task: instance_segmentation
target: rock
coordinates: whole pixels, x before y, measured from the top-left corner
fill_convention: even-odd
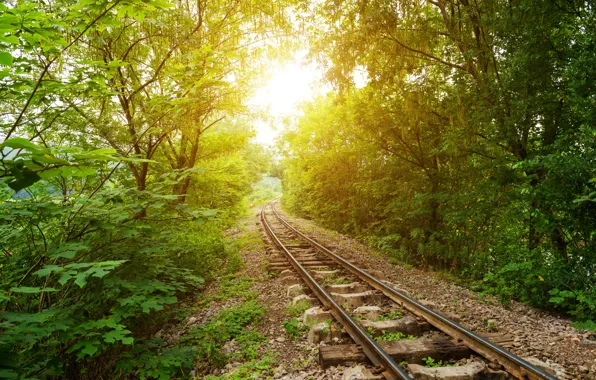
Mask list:
[[[384,377],[378,376],[373,375],[371,371],[365,367],[358,364],[357,366],[346,368],[343,372],[341,380],[355,380],[364,379],[368,380],[377,379],[384,379]]]
[[[340,271],[336,269],[336,270],[312,270],[313,276],[317,277],[333,275],[339,275],[340,273]]]
[[[294,272],[290,269],[286,269],[281,272],[279,277],[283,280],[283,279],[294,276]]]
[[[222,352],[228,355],[234,352],[235,352],[238,347],[238,346],[235,340],[233,340],[226,342],[222,347]]]
[[[292,298],[302,294],[304,293],[304,289],[302,285],[300,284],[292,284],[294,285],[290,285],[287,289],[287,296]]]
[[[306,324],[318,323],[333,319],[333,317],[329,311],[327,311],[320,307],[315,307],[308,309],[304,312],[303,317],[303,323]]]
[[[400,332],[409,335],[417,335],[429,329],[430,325],[425,322],[419,323],[413,316],[406,316],[398,320],[376,321],[363,320],[359,322],[364,329],[373,329],[375,336],[381,336],[383,331],[390,332]]]
[[[325,290],[330,293],[346,294],[351,293],[357,293],[364,292],[370,289],[370,287],[366,285],[355,282],[357,283],[328,285],[324,286]]]
[[[296,284],[300,284],[303,282],[296,276],[287,276],[282,279],[283,284],[287,286],[293,285]]]
[[[276,341],[279,342],[285,342],[286,339],[285,338],[280,336],[280,337],[275,338]]]
[[[524,360],[550,374],[555,376],[560,377],[564,376],[565,371],[562,367],[555,363],[547,363],[540,360],[534,357],[525,357]]]
[[[581,341],[581,344],[584,346],[591,348],[596,348],[596,336],[594,335],[588,335],[590,336],[583,337]]]
[[[483,362],[473,362],[462,366],[452,367],[438,367],[428,368],[421,365],[414,364],[410,364],[407,366],[409,371],[413,376],[414,379],[431,380],[439,379],[448,380],[470,380],[482,378],[480,375],[486,368]]]
[[[344,308],[356,308],[365,304],[370,303],[374,303],[382,301],[385,297],[385,296],[374,291],[365,291],[367,292],[346,294],[330,293],[330,294],[334,299],[337,302]]]
[[[380,318],[382,314],[382,310],[380,307],[376,306],[360,306],[354,310],[354,314],[361,315],[372,321],[376,320]]]
[[[451,312],[441,312],[442,315],[447,318],[454,322],[459,323],[461,322],[461,317],[458,315]]]
[[[327,342],[331,341],[334,337],[342,338],[342,332],[338,330],[332,325],[325,322],[321,322],[313,325],[309,331],[307,340],[311,344],[318,344],[322,342]]]
[[[418,302],[425,306],[431,309],[435,310],[436,308],[436,303],[433,302],[425,299],[421,300]]]
[[[368,273],[373,276],[377,278],[378,279],[383,281],[387,279],[384,273],[378,270],[369,270]]]
[[[310,303],[310,305],[314,306],[320,304],[319,300],[313,297],[308,296],[308,295],[303,294],[293,298],[292,303],[292,305],[296,305],[298,303],[306,301],[306,302]]]
[[[192,317],[188,318],[188,319],[186,323],[187,325],[191,325],[195,323],[196,323],[197,319],[196,317]]]

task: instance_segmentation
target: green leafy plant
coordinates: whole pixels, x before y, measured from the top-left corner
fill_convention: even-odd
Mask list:
[[[378,341],[384,342],[400,340],[414,340],[418,338],[416,336],[408,335],[405,334],[400,332],[392,332],[382,331],[381,335],[375,337],[375,340]]]
[[[588,320],[584,321],[577,321],[572,324],[573,327],[579,330],[583,330],[596,331],[596,322],[595,322],[591,320]]]
[[[379,320],[382,321],[392,320],[399,319],[403,318],[403,312],[399,310],[393,310],[388,313],[384,314],[380,316]]]
[[[290,338],[295,339],[300,335],[302,329],[301,328],[300,323],[297,318],[292,318],[292,319],[285,321],[284,320],[283,326]]]
[[[264,313],[264,309],[260,305],[254,301],[249,302],[223,310],[207,324],[196,327],[190,330],[183,340],[184,344],[196,346],[198,359],[205,362],[208,366],[221,366],[225,364],[228,357],[222,351],[223,344],[233,339],[237,339],[242,349],[245,356],[254,359],[257,355],[257,349],[260,343],[264,342],[264,337],[254,331],[246,332],[245,327],[260,320]]]
[[[294,304],[290,303],[287,308],[287,313],[291,316],[296,317],[300,317],[307,309],[311,308],[311,304],[306,300],[300,300]]]
[[[438,367],[442,367],[444,366],[442,360],[436,361],[431,357],[424,357],[426,358],[422,358],[422,360],[424,363],[425,367],[434,368]]]
[[[224,376],[217,376],[209,375],[204,378],[207,380],[241,380],[253,378],[267,378],[273,374],[273,366],[277,361],[271,356],[264,356],[263,358],[247,362],[235,368],[229,373]]]

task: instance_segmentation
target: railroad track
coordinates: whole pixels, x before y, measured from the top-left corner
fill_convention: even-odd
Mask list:
[[[487,338],[474,333],[454,321],[424,305],[341,257],[298,230],[285,220],[276,210],[275,201],[264,206],[259,216],[265,231],[281,253],[272,254],[270,258],[270,270],[277,270],[295,297],[292,303],[305,302],[314,306],[305,312],[304,321],[313,324],[309,336],[315,343],[327,339],[331,343],[320,347],[319,360],[322,366],[368,361],[387,379],[437,378],[503,379],[512,378],[533,380],[538,379],[553,380],[557,378],[505,349]],[[332,317],[341,327],[336,329],[328,322]],[[430,357],[435,366],[431,368],[420,365],[424,361],[429,364]],[[459,366],[445,366],[441,364],[458,361]],[[354,343],[340,345],[342,338]],[[307,294],[295,295],[302,292]]]

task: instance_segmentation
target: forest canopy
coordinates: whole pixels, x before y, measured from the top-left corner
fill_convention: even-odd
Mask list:
[[[245,106],[268,60],[283,56],[292,27],[287,12],[293,3],[263,1],[65,0],[11,0],[0,3],[0,196],[0,378],[105,377],[169,378],[187,373],[194,364],[198,349],[192,345],[170,345],[152,336],[165,321],[184,317],[178,303],[198,293],[205,281],[238,268],[240,259],[223,231],[246,213],[246,197],[271,163],[272,154],[253,141],[256,112]]]
[[[558,310],[580,319],[596,318],[596,17],[591,1],[469,1],[465,0],[407,1],[325,1],[315,4],[312,17],[318,24],[310,30],[312,54],[326,70],[326,77],[335,89],[305,105],[296,127],[287,129],[279,144],[285,155],[282,165],[285,207],[337,230],[360,236],[388,254],[395,262],[448,271],[468,279],[483,280],[480,288],[499,295],[504,302],[514,298],[545,308]],[[355,73],[365,73],[367,83],[358,85]]]
[[[265,312],[258,304],[247,302],[220,316],[228,324],[219,337],[207,327],[191,339],[168,345],[155,334],[166,322],[183,320],[185,300],[204,298],[205,283],[216,280],[245,290],[227,276],[242,265],[236,246],[225,234],[254,205],[279,195],[278,181],[262,177],[266,172],[282,178],[284,207],[295,214],[312,218],[325,226],[360,237],[388,255],[392,262],[452,273],[506,302],[516,299],[574,317],[577,321],[596,321],[596,17],[592,2],[583,0],[345,0],[299,1],[289,0],[7,0],[0,3],[0,359],[0,378],[186,378],[192,368],[225,362],[217,344],[238,336],[254,360],[261,337],[241,335],[242,328]],[[247,105],[270,62],[285,59],[297,50],[306,50],[323,71],[327,92],[304,104],[299,118],[284,120],[287,126],[278,142],[280,158],[254,140],[256,121],[269,116]]]

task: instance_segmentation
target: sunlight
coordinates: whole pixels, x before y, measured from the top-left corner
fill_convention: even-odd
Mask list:
[[[256,141],[268,145],[272,144],[282,128],[283,119],[289,117],[297,115],[299,104],[312,98],[326,88],[320,84],[322,74],[313,63],[307,63],[304,53],[300,53],[292,63],[275,65],[270,74],[269,80],[261,87],[257,89],[248,104],[267,113],[272,118],[268,121],[258,121],[255,126],[257,131]]]

